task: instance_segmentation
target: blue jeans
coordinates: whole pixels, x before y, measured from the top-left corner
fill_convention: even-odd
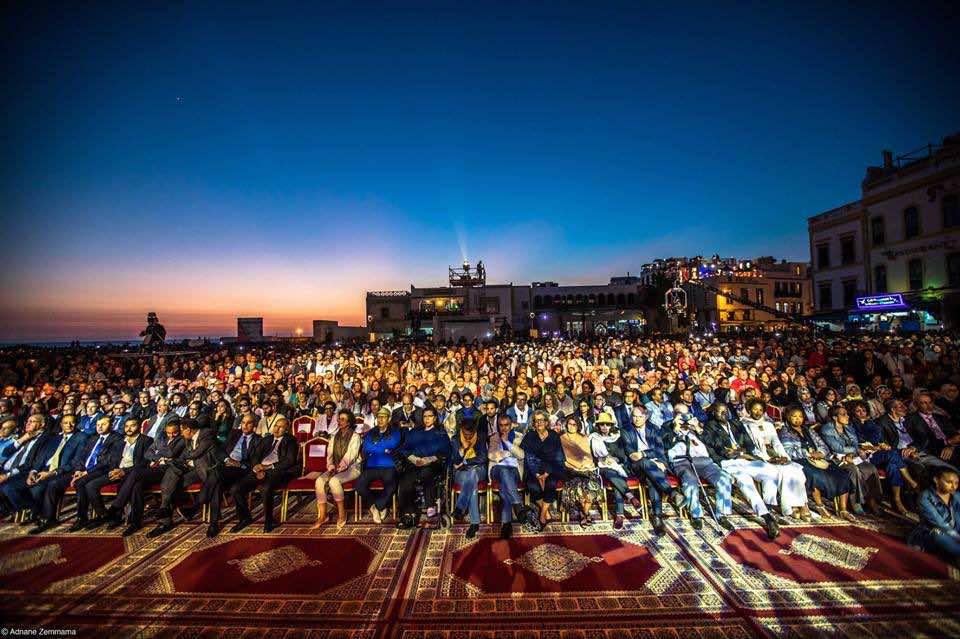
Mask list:
[[[499,483],[499,489],[501,500],[501,523],[505,523],[512,522],[513,516],[512,506],[515,504],[521,504],[522,500],[519,493],[518,488],[520,477],[518,469],[510,466],[500,465],[495,465],[491,471],[491,480]]]
[[[454,478],[455,483],[459,485],[460,491],[456,504],[456,508],[462,511],[468,511],[471,524],[479,525],[480,521],[479,504],[478,485],[481,478],[482,468],[476,465],[472,465],[456,471]]]
[[[933,532],[927,534],[923,544],[924,550],[930,553],[947,559],[960,557],[960,538],[948,534]]]

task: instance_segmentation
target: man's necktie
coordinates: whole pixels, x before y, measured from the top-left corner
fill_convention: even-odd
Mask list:
[[[98,440],[90,454],[86,460],[85,467],[87,471],[91,470],[96,464],[98,455],[101,448],[104,440],[102,435]]]
[[[52,456],[49,461],[48,468],[49,472],[54,472],[58,469],[59,463],[59,459],[62,451],[64,447],[67,442],[68,436],[62,436],[59,444],[57,448]]]
[[[925,415],[921,413],[922,417],[936,437],[945,444],[947,439],[943,431],[933,415]]]
[[[245,462],[247,459],[247,436],[243,435],[241,438],[241,448],[240,452],[241,456],[241,462]]]
[[[9,461],[7,467],[11,470],[17,468],[21,462],[29,446],[30,442],[27,442],[21,446],[17,452],[13,456]]]

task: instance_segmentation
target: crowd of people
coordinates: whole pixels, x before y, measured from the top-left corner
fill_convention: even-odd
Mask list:
[[[69,490],[77,496],[70,531],[124,527],[124,536],[140,531],[148,515],[155,523],[146,535],[160,536],[207,505],[210,537],[220,533],[223,502],[233,502],[236,532],[253,523],[249,495],[259,490],[266,532],[276,528],[276,496],[302,472],[303,449],[291,425],[306,416],[311,436],[325,439],[326,471],[315,478],[318,527],[347,523],[346,492],[357,491],[375,523],[383,523],[395,497],[400,528],[411,529],[444,507],[475,536],[481,524],[480,493],[489,482],[499,495],[499,534],[509,538],[516,523],[541,531],[560,515],[589,527],[612,495],[614,529],[647,504],[653,531],[664,533],[664,504],[698,530],[707,516],[729,530],[735,503],[776,539],[781,525],[835,517],[852,522],[867,514],[915,521],[909,544],[953,561],[960,557],[960,497],[956,495],[960,457],[960,356],[952,333],[911,336],[823,336],[800,331],[743,336],[615,338],[436,345],[376,343],[345,347],[251,346],[170,356],[90,349],[8,349],[0,355],[0,516],[22,513],[32,535],[60,526],[62,503]],[[147,496],[159,484],[159,503],[145,514]],[[456,500],[444,504],[452,486]]]

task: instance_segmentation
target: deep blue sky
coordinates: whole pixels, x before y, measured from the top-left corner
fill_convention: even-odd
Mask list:
[[[674,11],[608,3],[261,3],[240,8],[230,3],[21,3],[3,8],[5,80],[0,204],[7,232],[0,309],[0,338],[125,336],[149,308],[159,311],[175,334],[229,333],[236,314],[264,314],[269,330],[288,330],[315,317],[362,321],[362,290],[439,283],[464,246],[470,259],[482,258],[495,281],[602,282],[656,257],[697,253],[808,259],[805,218],[856,198],[866,165],[878,163],[883,147],[901,153],[960,129],[960,67],[955,19],[944,3],[724,7],[714,3]]]

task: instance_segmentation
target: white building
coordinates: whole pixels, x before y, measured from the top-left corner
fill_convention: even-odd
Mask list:
[[[869,168],[861,186],[862,199],[809,218],[808,223],[816,310],[820,313],[838,315],[857,310],[857,297],[887,293],[900,293],[911,307],[931,312],[938,319],[950,319],[960,285],[960,134],[955,134],[934,145],[895,158],[885,150],[883,166]]]

